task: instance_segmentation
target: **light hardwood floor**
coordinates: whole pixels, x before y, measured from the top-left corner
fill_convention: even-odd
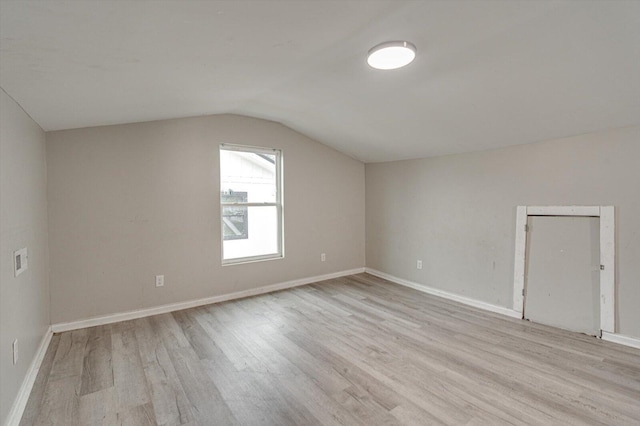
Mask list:
[[[361,274],[251,298],[54,335],[20,424],[100,425],[227,425],[272,425],[491,424],[559,424],[640,425],[640,351],[581,335],[488,313],[405,288],[366,274]]]

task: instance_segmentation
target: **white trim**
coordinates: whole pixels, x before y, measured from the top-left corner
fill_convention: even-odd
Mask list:
[[[513,298],[513,310],[519,312],[522,319],[524,315],[523,309],[524,307],[524,292],[525,270],[526,242],[527,210],[527,206],[518,206],[516,210],[516,224],[515,247]]]
[[[600,206],[527,206],[527,215],[532,216],[593,216],[595,217],[600,216]]]
[[[272,254],[266,254],[262,255],[254,256],[243,257],[225,260],[222,261],[222,267],[252,263],[280,259],[284,259],[283,255],[279,253],[274,253]]]
[[[224,207],[232,207],[236,206],[249,207],[277,207],[277,203],[273,202],[222,202],[221,200],[221,205]]]
[[[616,304],[615,299],[615,214],[613,206],[602,206],[600,214],[600,262],[604,267],[600,272],[600,303],[601,309],[600,314],[601,328],[602,332],[615,333],[615,308]]]
[[[280,150],[275,148],[270,148],[258,146],[245,145],[235,144],[222,143],[220,145],[221,149],[232,151],[248,152],[246,151],[250,150],[253,152],[271,155]]]
[[[248,297],[304,285],[326,280],[361,273],[365,272],[363,267],[339,272],[293,280],[222,295],[154,307],[131,311],[118,313],[76,321],[54,324],[52,326],[52,330],[56,333],[124,321],[201,306]]]
[[[627,346],[638,349],[640,349],[640,338],[633,337],[619,334],[611,333],[603,331],[602,334],[602,340]]]
[[[400,278],[394,276],[371,268],[365,268],[365,272],[370,274],[387,280],[397,284],[412,288],[419,291],[429,294],[458,302],[477,308],[515,318],[521,319],[521,314],[511,309],[470,298],[458,295]]]
[[[17,394],[10,411],[5,421],[5,426],[17,426],[20,422],[41,365],[48,348],[53,335],[52,328],[48,327],[40,342],[39,346],[26,374],[21,386]]]
[[[513,293],[513,309],[521,313],[524,319],[524,300],[525,278],[526,253],[527,227],[527,206],[517,206],[516,213],[515,249],[514,268]]]
[[[528,216],[587,216],[600,218],[600,264],[605,267],[600,274],[600,326],[601,332],[615,333],[615,312],[616,308],[615,297],[615,211],[614,206],[518,206],[516,212],[516,226],[513,295],[513,310],[521,313],[524,318],[525,292],[525,273],[527,236],[526,225]]]

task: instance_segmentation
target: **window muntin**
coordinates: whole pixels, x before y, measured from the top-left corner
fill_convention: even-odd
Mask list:
[[[277,258],[283,257],[282,242],[282,156],[280,150],[223,144],[220,148],[220,169],[221,183],[220,192],[222,243],[222,263],[228,264]]]

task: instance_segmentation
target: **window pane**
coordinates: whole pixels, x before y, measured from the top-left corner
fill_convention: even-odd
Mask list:
[[[240,239],[244,239],[248,238],[248,232],[247,207],[241,206],[234,206],[232,207],[225,207],[222,217],[223,237],[224,240]],[[247,202],[247,192],[223,192],[221,195],[221,202]]]
[[[229,220],[230,224],[228,232],[226,229],[227,223],[224,219],[233,217],[237,212],[237,207],[225,206],[222,212],[223,218],[223,231],[225,236],[223,242],[223,251],[225,260],[236,259],[240,258],[266,255],[278,253],[278,228],[277,207],[273,206],[243,207],[246,211],[245,221],[240,223]],[[238,235],[244,232],[244,238],[226,238],[227,232],[231,235]]]
[[[221,194],[240,193],[244,193],[248,195],[245,201],[254,203],[267,202],[275,202],[277,189],[276,180],[276,156],[277,155],[227,150],[222,149],[220,152],[221,158]],[[224,202],[224,198],[220,199]]]

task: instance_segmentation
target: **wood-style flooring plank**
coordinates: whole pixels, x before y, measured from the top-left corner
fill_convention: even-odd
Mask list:
[[[118,413],[123,413],[131,408],[142,406],[151,402],[150,391],[142,363],[138,346],[135,330],[132,325],[134,322],[130,321],[120,326],[114,326],[112,335],[113,355],[113,364],[114,384],[116,391]]]
[[[83,369],[83,363],[85,352],[85,347],[88,336],[88,329],[83,329],[60,334],[60,338],[49,376],[51,380],[56,380],[72,376],[80,376]]]
[[[38,415],[34,421],[34,425],[67,425],[72,426],[80,424],[79,407],[79,398],[80,376],[69,376],[62,378],[48,381],[45,387],[44,397]]]
[[[106,426],[118,424],[118,410],[116,389],[113,386],[102,390],[80,396],[79,403],[79,424],[84,425]]]
[[[136,326],[135,330],[144,371],[147,382],[151,390],[150,395],[156,420],[159,425],[180,425],[187,424],[194,420],[190,404],[167,351],[159,335],[154,331],[148,318],[143,318],[135,321]]]
[[[110,325],[95,327],[88,329],[88,333],[84,356],[81,386],[80,395],[86,395],[101,390],[112,387],[114,383],[112,364],[112,354],[111,331]]]
[[[224,401],[218,389],[210,378],[196,353],[190,345],[188,339],[184,334],[182,330],[171,314],[157,316],[152,318],[152,324],[155,331],[163,338],[168,354],[188,400],[192,408],[192,413],[198,423],[204,425],[215,419],[218,424],[233,424],[237,423],[231,411]]]
[[[127,408],[127,409],[118,413],[117,420],[117,424],[121,426],[153,426],[158,424],[156,420],[152,404],[147,403],[142,405]]]

